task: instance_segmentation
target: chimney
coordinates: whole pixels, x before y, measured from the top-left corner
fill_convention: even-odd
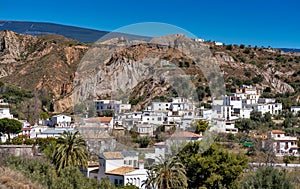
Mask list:
[[[144,169],[144,161],[143,160],[139,160],[139,169]]]

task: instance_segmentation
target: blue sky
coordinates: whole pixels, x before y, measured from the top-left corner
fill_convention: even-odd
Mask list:
[[[201,38],[214,41],[221,41],[227,44],[231,43],[236,44],[246,44],[262,46],[300,48],[300,1],[296,0],[253,0],[249,1],[241,0],[212,0],[208,1],[194,0],[187,0],[183,1],[175,0],[153,0],[149,1],[137,0],[109,1],[91,1],[87,0],[78,2],[67,0],[38,1],[32,0],[23,1],[11,0],[0,0],[0,20],[12,20],[35,21],[50,22],[83,27],[111,31],[124,26],[131,24],[143,22],[160,22],[174,25],[182,28],[192,33]],[[147,34],[153,31],[146,29],[140,34]]]

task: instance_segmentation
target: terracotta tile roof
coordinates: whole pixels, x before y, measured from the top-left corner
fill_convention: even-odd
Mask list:
[[[272,134],[285,134],[285,132],[280,130],[272,130]]]
[[[85,122],[88,123],[93,123],[102,122],[102,123],[106,122],[110,122],[112,119],[112,117],[93,117],[85,119]]]
[[[124,157],[121,152],[104,152],[100,155],[104,158],[107,159],[120,159],[124,158]]]
[[[32,129],[29,127],[25,127],[20,130],[24,131],[30,131]]]
[[[194,133],[186,131],[180,131],[182,132],[178,132],[174,133],[172,137],[179,138],[199,138],[203,137],[199,134]]]
[[[120,175],[124,175],[131,172],[136,170],[135,168],[124,166],[117,168],[113,170],[106,172],[106,174],[111,174]]]
[[[99,121],[98,118],[99,117],[93,117],[85,119],[85,122],[88,123],[97,123]]]
[[[99,121],[102,122],[110,122],[112,119],[112,117],[99,117]]]

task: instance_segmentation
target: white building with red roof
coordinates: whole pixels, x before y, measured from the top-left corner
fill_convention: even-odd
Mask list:
[[[125,151],[123,152],[104,152],[100,154],[99,165],[99,169],[90,172],[89,174],[90,178],[94,178],[101,179],[108,178],[112,184],[114,184],[117,186],[131,184],[140,188],[144,189],[143,183],[147,178],[147,169],[144,168],[144,161],[138,161],[138,154],[135,152],[131,152]]]

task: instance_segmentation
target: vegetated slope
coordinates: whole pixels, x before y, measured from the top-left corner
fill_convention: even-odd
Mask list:
[[[75,90],[75,94],[84,93],[86,99],[115,97],[111,95],[112,85],[120,87],[118,93],[127,95],[127,100],[135,104],[136,109],[140,109],[157,96],[161,99],[169,95],[176,95],[176,90],[167,83],[167,79],[143,77],[152,73],[148,68],[151,64],[160,64],[161,59],[171,63],[164,74],[171,73],[172,65],[178,68],[178,75],[186,77],[193,84],[199,99],[205,99],[210,95],[210,91],[205,74],[205,68],[197,65],[197,61],[201,62],[205,59],[217,63],[220,67],[228,88],[242,84],[255,85],[263,90],[269,86],[272,94],[289,92],[297,100],[300,83],[300,56],[296,53],[285,53],[280,50],[232,45],[217,46],[212,43],[201,44],[181,35],[171,35],[152,39],[150,42],[132,41],[127,41],[123,39],[113,39],[96,44],[91,47],[70,39],[55,35],[44,35],[35,37],[19,34],[9,31],[0,31],[0,74],[1,80],[22,89],[42,91],[51,96],[54,112],[72,111],[71,92]],[[90,65],[84,60],[78,65],[84,55],[92,57],[97,60],[95,64]],[[193,50],[200,48],[203,59],[193,59]],[[86,94],[89,85],[96,86],[94,93]],[[190,88],[189,84],[185,82],[179,82],[180,88]],[[104,57],[97,57],[98,52],[105,55]],[[78,86],[73,89],[73,79]],[[151,58],[153,62],[149,62]]]
[[[128,100],[138,109],[146,106],[149,101],[159,95],[164,96],[172,91],[172,87],[164,82],[169,80],[159,80],[151,78],[145,78],[144,75],[149,73],[153,74],[156,72],[147,72],[143,66],[146,65],[151,67],[157,63],[148,60],[155,57],[159,60],[167,60],[179,68],[182,72],[177,75],[178,77],[186,75],[194,86],[200,100],[210,95],[210,89],[207,80],[210,76],[205,74],[205,66],[201,65],[208,56],[209,61],[220,66],[223,75],[225,79],[227,89],[244,84],[257,86],[262,91],[273,91],[270,95],[278,93],[287,93],[292,94],[299,91],[299,74],[300,76],[299,65],[300,57],[294,53],[285,53],[279,50],[262,48],[231,45],[223,46],[217,46],[213,43],[209,43],[201,44],[181,35],[170,35],[164,37],[154,38],[148,43],[133,45],[127,42],[121,46],[126,48],[113,49],[113,52],[107,51],[106,55],[111,53],[111,57],[106,57],[102,60],[108,59],[105,64],[97,67],[97,73],[93,72],[95,78],[88,78],[91,70],[81,73],[80,79],[84,84],[80,90],[82,94],[93,85],[100,86],[93,91],[95,91],[90,98],[106,98],[111,96],[115,97],[108,89],[111,84],[114,86],[121,86],[117,93],[125,93],[130,95]],[[197,50],[211,55],[201,55],[199,59],[193,59],[192,52]],[[108,43],[103,46],[99,45],[95,48],[106,50]],[[189,86],[181,81],[182,89]],[[199,61],[200,67],[196,65]],[[271,89],[265,90],[268,86]],[[114,41],[110,45],[114,46]],[[170,71],[165,68],[165,72]]]
[[[220,65],[225,71],[225,77],[227,81],[232,80],[240,80],[236,83],[253,84],[258,84],[265,87],[268,86],[272,88],[274,92],[284,93],[288,91],[291,92],[298,91],[298,86],[299,80],[298,71],[300,67],[300,58],[299,54],[295,53],[285,53],[277,49],[252,47],[246,47],[243,45],[238,46],[236,45],[229,45],[225,46],[212,46],[211,48],[214,55],[219,61]]]
[[[45,188],[41,186],[40,186],[36,183],[34,184],[24,176],[21,172],[13,170],[7,167],[1,166],[0,167],[1,172],[0,181],[0,188],[3,189],[9,188],[18,189],[26,189],[28,188],[32,189],[36,189]]]

